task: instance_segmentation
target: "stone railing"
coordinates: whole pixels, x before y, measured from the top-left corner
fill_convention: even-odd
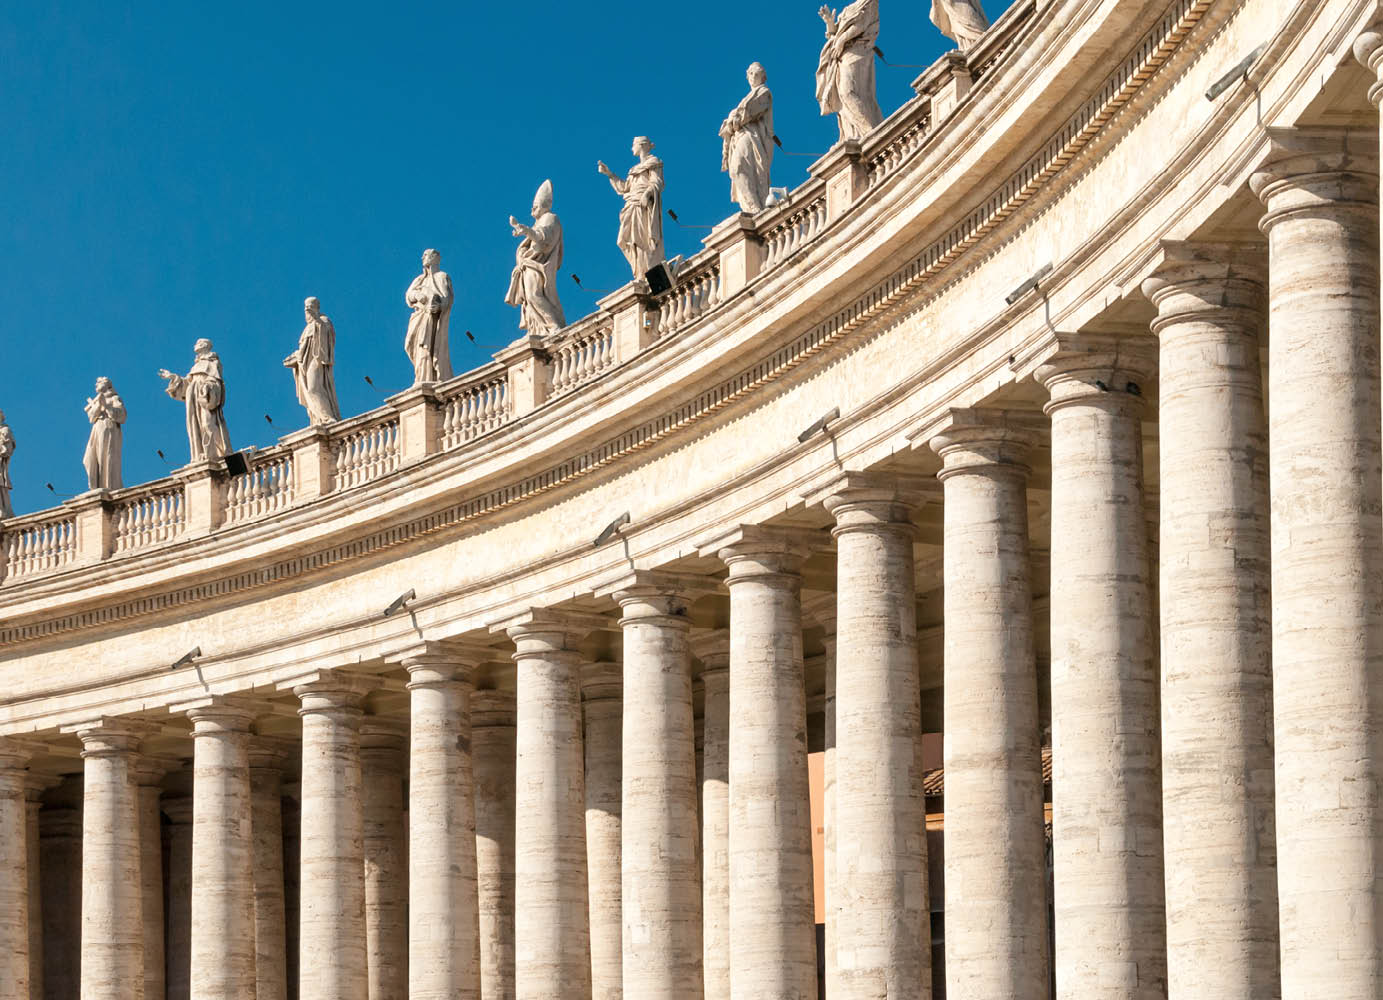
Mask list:
[[[721,270],[718,255],[703,251],[678,267],[675,285],[661,302],[659,328],[661,336],[666,336],[684,327],[711,309],[721,301]]]
[[[788,205],[790,212],[785,218],[768,228],[763,237],[765,258],[764,265],[765,270],[772,268],[817,237],[824,228],[828,220],[826,196],[824,192],[806,204],[794,210]]]
[[[114,553],[124,553],[171,541],[180,536],[186,528],[185,485],[161,479],[132,491],[124,491],[112,505],[112,549]]]
[[[449,384],[440,398],[442,413],[441,449],[447,450],[481,435],[507,422],[510,418],[512,409],[508,391],[508,371],[501,365],[493,364],[466,375],[458,384]]]
[[[596,377],[616,364],[614,330],[611,318],[602,312],[594,314],[565,329],[547,348],[551,367],[551,398],[570,391]]]
[[[5,575],[6,579],[19,579],[54,570],[76,563],[78,558],[77,516],[68,510],[43,512],[7,523],[4,539]]]
[[[224,524],[236,524],[255,519],[286,509],[292,505],[294,494],[293,454],[288,448],[279,447],[272,450],[255,454],[251,459],[249,468],[245,473],[230,477],[226,485]]]
[[[370,482],[398,468],[400,464],[399,416],[389,411],[376,411],[346,422],[347,429],[334,435],[332,448],[334,479],[337,489],[348,488]]]

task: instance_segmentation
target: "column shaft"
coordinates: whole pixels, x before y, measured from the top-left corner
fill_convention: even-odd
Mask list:
[[[20,1000],[45,1000],[44,982],[43,915],[41,870],[40,823],[39,814],[43,806],[39,796],[47,783],[35,784],[32,780],[27,787],[26,821],[26,844],[28,884],[29,996]]]
[[[516,829],[515,788],[516,759],[515,698],[511,692],[488,690],[475,692],[472,703],[472,743],[474,759],[477,870],[479,914],[481,1000],[515,1000],[515,840]]]
[[[255,939],[256,1000],[287,1000],[288,993],[284,847],[282,813],[282,768],[287,755],[285,750],[259,742],[250,746],[250,775],[253,852],[253,904]]]
[[[604,663],[591,666],[583,675],[585,758],[585,811],[593,996],[602,1000],[621,1000],[623,995],[621,957],[622,946],[621,893],[621,748],[622,704],[619,663]]]
[[[1047,407],[1052,427],[1051,620],[1056,977],[1060,1000],[1160,1000],[1166,992],[1157,663],[1151,637],[1150,571],[1144,506],[1141,389],[1155,365],[1152,347],[1139,340],[1077,339],[1040,374],[1052,397]]]
[[[998,1000],[1039,1000],[1049,995],[1043,781],[1039,742],[1038,695],[1033,629],[1027,508],[1028,434],[1003,427],[1000,419],[958,410],[931,445],[943,458],[945,628],[944,632],[945,902],[945,972],[947,995]]]
[[[408,983],[407,875],[403,748],[407,737],[407,728],[368,718],[362,728],[364,791],[365,906],[367,947],[368,989],[370,1000],[390,1000],[406,996]]]
[[[28,818],[26,787],[28,753],[9,746],[0,738],[0,997],[12,997],[16,1000],[27,1000],[30,989],[29,873]]]
[[[1383,619],[1383,472],[1380,451],[1378,159],[1372,133],[1322,129],[1270,133],[1276,146],[1271,163],[1252,180],[1268,210],[1261,227],[1269,237],[1269,426],[1276,815],[1282,994],[1295,1000],[1365,998],[1383,993],[1383,884],[1377,876],[1383,845]]]
[[[1260,332],[1264,329],[1265,277],[1257,248],[1165,244],[1165,264],[1142,287],[1160,311],[1152,329],[1159,336],[1160,568],[1162,767],[1169,996],[1178,1000],[1272,1000],[1279,995],[1273,780],[1270,552],[1268,532],[1267,433],[1260,369]]]
[[[701,803],[703,934],[703,969],[705,997],[709,1000],[727,1000],[731,995],[730,775],[729,770],[730,686],[728,638],[721,637],[714,652],[702,652],[703,671],[701,677],[704,692]]]
[[[142,893],[141,906],[144,940],[145,1000],[166,1000],[165,918],[164,903],[162,818],[160,802],[162,791],[159,783],[165,772],[165,767],[147,760],[140,760],[136,771],[138,787]]]
[[[162,803],[163,812],[168,818],[168,876],[165,896],[166,926],[166,973],[165,980],[167,1000],[190,1000],[193,825],[193,799],[189,798],[165,798]]]

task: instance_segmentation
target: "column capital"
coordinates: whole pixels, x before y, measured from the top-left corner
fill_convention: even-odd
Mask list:
[[[42,806],[42,796],[46,791],[59,785],[62,779],[58,776],[29,771],[25,775],[25,789],[26,797],[30,805],[40,807]]]
[[[645,570],[636,570],[606,581],[596,589],[596,596],[613,596],[622,608],[621,625],[636,621],[650,621],[674,627],[689,628],[690,624],[687,614],[690,604],[703,595],[723,592],[723,583],[710,577]]]
[[[0,737],[0,772],[13,771],[23,772],[27,767],[29,761],[33,755],[31,748],[19,741],[4,737]]]
[[[394,650],[385,656],[386,662],[403,666],[409,672],[411,681],[420,675],[434,672],[447,675],[446,680],[454,675],[467,681],[475,668],[486,662],[507,660],[508,652],[498,647],[488,646],[478,642],[458,640],[427,640]]]
[[[1156,373],[1157,343],[1151,336],[1129,336],[1102,334],[1057,334],[1056,349],[1037,369],[1036,378],[1048,391],[1050,398],[1043,411],[1048,414],[1065,405],[1078,402],[1142,410],[1143,404],[1143,387]]]
[[[723,530],[694,542],[701,556],[718,558],[730,568],[729,584],[750,578],[778,574],[797,574],[802,564],[814,551],[829,546],[829,537],[824,529],[755,524],[742,524]]]
[[[496,689],[486,689],[474,692],[471,697],[471,723],[472,729],[492,727],[512,727],[516,725],[516,692]]]
[[[159,787],[164,777],[171,771],[181,766],[181,760],[172,757],[141,754],[135,761],[133,775],[136,785],[142,788],[155,788]]]
[[[1156,335],[1169,324],[1184,320],[1204,319],[1212,315],[1239,315],[1252,322],[1258,321],[1266,310],[1267,254],[1261,245],[1242,242],[1194,242],[1163,240],[1160,246],[1159,258],[1152,272],[1141,284],[1141,292],[1160,311],[1151,331]]]
[[[401,753],[407,745],[409,734],[409,726],[407,722],[376,716],[366,716],[361,722],[361,739],[362,753],[373,751],[385,753]]]
[[[578,611],[544,608],[531,608],[495,622],[489,626],[491,633],[503,632],[516,643],[515,662],[527,658],[571,651],[574,644],[594,631],[617,630],[618,625],[607,616]]]
[[[1269,210],[1260,221],[1260,229],[1266,233],[1279,221],[1303,214],[1308,216],[1346,211],[1362,214],[1377,213],[1379,156],[1377,140],[1373,133],[1356,128],[1340,127],[1313,127],[1309,128],[1268,128],[1269,150],[1263,162],[1250,178],[1250,188]]]
[[[323,670],[280,686],[289,686],[300,701],[299,716],[317,713],[346,712],[357,716],[363,713],[364,697],[381,686],[381,680],[378,676],[338,670]]]
[[[835,519],[836,523],[831,533],[835,538],[846,532],[861,530],[872,531],[888,530],[902,532],[915,536],[917,530],[911,519],[914,513],[940,493],[933,477],[869,471],[841,473],[812,491],[806,498],[809,506],[822,505]]]
[[[1377,107],[1383,99],[1383,24],[1375,24],[1359,36],[1353,44],[1352,49],[1355,58],[1367,69],[1375,73],[1375,83],[1371,85],[1367,93],[1368,99]]]
[[[182,710],[193,724],[193,736],[215,735],[227,732],[248,734],[254,721],[258,716],[268,713],[264,707],[248,700],[229,696],[213,695],[194,703],[176,706],[175,711]]]
[[[256,734],[250,740],[248,751],[248,761],[251,771],[271,770],[280,772],[299,750],[296,741],[281,737],[264,736]]]
[[[136,753],[143,741],[162,730],[160,725],[141,719],[100,717],[95,719],[63,727],[62,731],[75,733],[82,742],[81,757],[91,757],[129,755]]]
[[[838,609],[836,592],[816,592],[802,599],[802,611],[807,624],[822,627],[828,637],[835,634]]]
[[[193,823],[194,813],[194,800],[190,795],[161,799],[160,808],[173,825],[186,825]]]
[[[621,664],[616,662],[604,661],[583,665],[580,678],[581,699],[586,702],[601,701],[616,701],[622,699],[623,677]]]
[[[924,427],[914,439],[914,445],[923,440],[944,462],[938,477],[941,481],[960,473],[986,473],[1006,472],[1026,479],[1030,473],[1030,453],[1039,440],[1039,417],[1035,414],[984,408],[951,408],[938,420]]]
[[[730,654],[730,629],[700,629],[693,635],[690,646],[692,654],[702,663],[704,673],[719,671],[728,671]]]

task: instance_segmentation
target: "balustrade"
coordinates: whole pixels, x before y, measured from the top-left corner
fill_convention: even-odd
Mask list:
[[[675,287],[663,301],[661,308],[660,333],[665,336],[685,326],[718,304],[720,300],[720,266],[718,256],[706,255],[698,259],[694,258],[680,268]]]
[[[288,508],[292,504],[294,493],[293,454],[286,451],[255,457],[253,466],[246,473],[230,478],[226,491],[225,524],[241,523]]]
[[[126,552],[169,541],[181,535],[186,528],[185,489],[181,484],[169,484],[165,481],[153,484],[135,495],[119,500],[114,509],[114,549],[116,553]]]
[[[790,215],[768,231],[764,238],[765,250],[765,268],[773,267],[819,235],[828,220],[826,196],[822,195]]]
[[[442,406],[442,449],[447,450],[489,431],[508,421],[511,415],[507,372],[501,371],[465,385],[458,391],[444,400]]]
[[[4,537],[4,548],[6,560],[6,575],[10,578],[17,578],[55,569],[75,563],[77,559],[76,515],[64,512],[50,513],[38,520],[7,525]]]
[[[338,488],[347,488],[372,481],[398,468],[400,463],[399,440],[399,422],[397,416],[392,416],[379,422],[371,423],[347,433],[336,441],[334,448],[336,481]]]
[[[550,350],[552,370],[552,395],[556,396],[571,390],[595,377],[615,363],[614,340],[614,326],[607,320],[591,326],[579,326],[568,329],[561,340]]]

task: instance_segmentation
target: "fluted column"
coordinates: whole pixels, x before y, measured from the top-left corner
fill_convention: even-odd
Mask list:
[[[817,993],[811,817],[807,762],[805,681],[802,648],[801,565],[814,547],[826,543],[825,533],[745,524],[700,547],[703,555],[715,554],[727,565],[730,596],[730,664],[733,704],[729,733],[729,839],[731,996],[736,1000],[766,997],[809,998]]]
[[[406,997],[408,983],[407,874],[404,778],[407,725],[369,717],[362,725],[362,768],[364,787],[365,910],[367,949],[368,993],[370,1000],[389,1000]]]
[[[300,945],[300,1000],[368,1000],[365,918],[363,810],[360,731],[363,697],[371,682],[366,678],[329,672],[292,690],[300,698],[302,719]]]
[[[1274,151],[1251,185],[1268,209],[1260,225],[1269,240],[1269,435],[1276,800],[1282,994],[1292,1000],[1363,998],[1383,993],[1383,884],[1377,877],[1383,850],[1383,607],[1383,473],[1380,451],[1378,148],[1373,132],[1322,129],[1270,132]]]
[[[1266,331],[1266,261],[1256,247],[1168,244],[1159,270],[1141,286],[1160,313],[1152,328],[1159,338],[1160,566],[1162,774],[1169,996],[1175,1000],[1272,1000],[1279,995],[1273,781],[1271,608],[1266,425],[1259,359],[1260,336]]]
[[[622,854],[623,985],[625,996],[642,1000],[676,1000],[701,994],[701,899],[696,853],[697,825],[694,736],[687,612],[693,596],[710,586],[706,580],[639,571],[611,587],[623,613],[623,790],[621,810]]]
[[[1147,338],[1076,337],[1064,339],[1060,350],[1038,374],[1050,394],[1052,484],[1050,617],[1051,621],[1056,978],[1060,1000],[1154,1000],[1166,994],[1157,663],[1151,637],[1152,614],[1143,481],[1142,390],[1155,368],[1154,347]]]
[[[849,683],[836,685],[835,724],[836,856],[828,921],[835,921],[836,970],[826,973],[837,989],[837,1000],[874,1000],[881,996],[931,998],[930,928],[917,645],[912,512],[923,501],[918,482],[851,472],[816,494],[834,518],[837,543],[837,677],[849,677]]]
[[[516,814],[525,818],[517,827],[515,842],[516,990],[517,1000],[538,1000],[559,994],[576,998],[590,996],[590,948],[586,874],[585,805],[580,676],[582,658],[573,645],[594,627],[590,616],[536,609],[502,625],[516,646],[517,708]]]
[[[28,1000],[30,988],[30,971],[28,811],[26,805],[27,766],[30,753],[0,737],[0,997]]]
[[[286,949],[285,864],[282,813],[282,773],[290,750],[282,743],[260,737],[250,741],[249,756],[253,850],[253,912],[254,916],[256,1000],[288,1000]]]
[[[44,790],[57,784],[57,778],[51,779],[30,772],[26,780],[26,846],[28,885],[29,997],[20,996],[20,1000],[45,1000],[44,971],[42,878],[41,873],[41,838],[40,813],[43,806],[41,796]]]
[[[1039,1000],[1050,995],[1046,901],[1045,823],[1032,607],[1027,509],[1028,465],[1032,434],[999,415],[982,411],[954,411],[933,431],[929,444],[943,458],[945,628],[944,632],[945,904],[945,975],[948,996],[1009,1000]]]
[[[161,803],[162,812],[168,817],[168,877],[166,889],[166,973],[165,980],[167,1000],[190,1000],[193,825],[194,807],[192,797],[165,797]]]
[[[141,851],[141,908],[143,923],[145,1000],[166,1000],[166,974],[162,820],[160,801],[162,790],[160,783],[168,768],[167,762],[142,756],[136,763],[135,778],[138,787],[139,831]]]
[[[621,958],[621,856],[622,692],[620,663],[596,663],[583,668],[581,683],[584,717],[585,769],[585,817],[591,946],[592,996],[603,1000],[620,1000],[623,996]]]
[[[484,689],[473,694],[471,715],[475,789],[477,879],[479,919],[481,1000],[515,1000],[515,808],[516,712],[514,692]]]
[[[701,840],[703,959],[704,994],[707,1000],[726,1000],[731,996],[730,820],[729,728],[730,724],[730,639],[727,631],[719,631],[697,642],[696,653],[702,664],[703,716],[701,787]]]
[[[443,652],[422,652],[405,659],[411,703],[409,873],[409,1000],[475,1000],[479,995],[479,952],[475,822],[470,711],[472,669],[457,656]]]
[[[143,923],[138,798],[134,775],[136,753],[148,728],[139,723],[106,720],[78,729],[84,763],[81,943],[81,1000],[144,1000]]]

